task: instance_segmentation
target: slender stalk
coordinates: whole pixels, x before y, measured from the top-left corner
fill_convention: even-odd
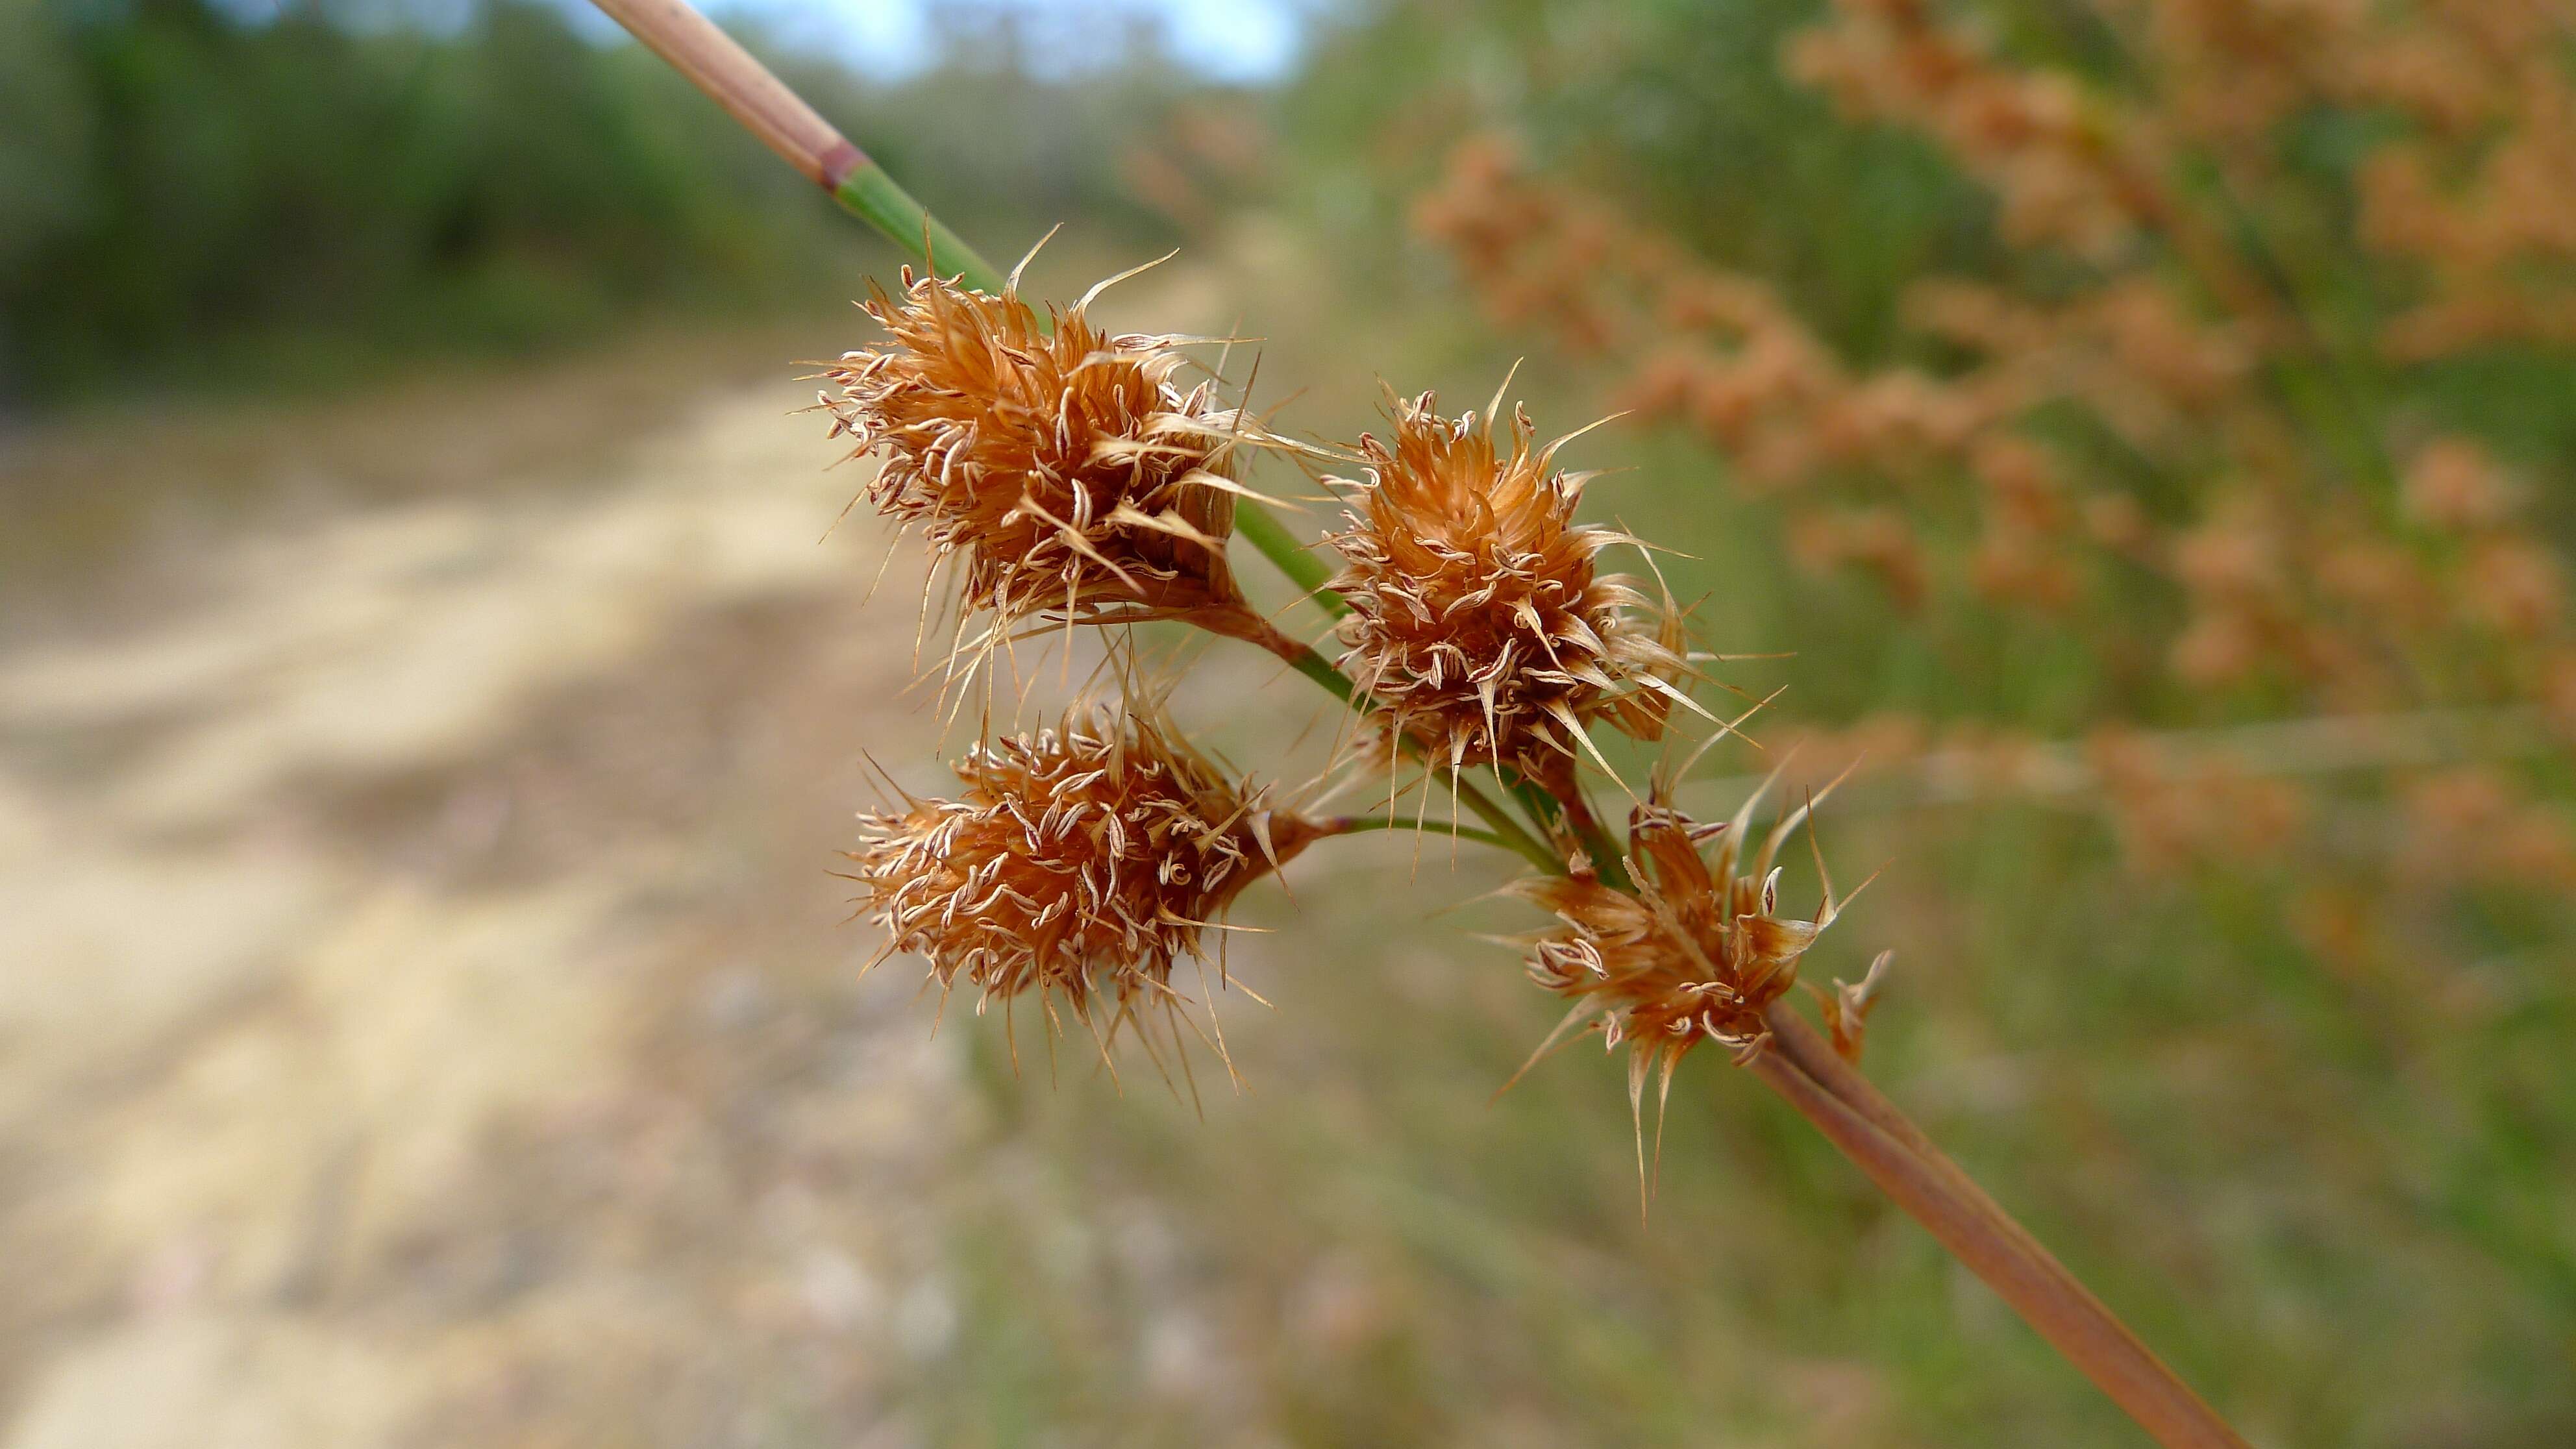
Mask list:
[[[1338,619],[1350,613],[1350,605],[1338,593],[1327,587],[1331,574],[1327,566],[1296,540],[1273,514],[1250,500],[1238,499],[1235,531],[1330,616]]]
[[[1460,780],[1457,794],[1467,807],[1503,838],[1506,845],[1546,874],[1565,874],[1564,863],[1551,850],[1528,834],[1526,828],[1507,811],[1476,787]]]
[[[1236,603],[1231,605],[1195,608],[1188,613],[1189,622],[1215,633],[1257,645],[1315,682],[1355,709],[1362,707],[1354,701],[1355,685],[1310,645],[1286,633],[1249,604]]]
[[[956,277],[966,288],[998,296],[1008,284],[1005,278],[960,238],[930,214],[880,167],[863,156],[860,164],[831,189],[835,202],[921,256],[935,274]]]
[[[1245,607],[1229,611],[1201,610],[1191,614],[1191,621],[1208,630],[1258,645],[1328,691],[1350,709],[1365,716],[1374,704],[1358,693],[1353,682],[1307,644],[1288,635],[1256,611]],[[1564,874],[1563,861],[1498,803],[1471,782],[1461,779],[1453,782],[1458,797],[1467,808],[1489,824],[1504,845],[1549,874]]]
[[[2063,1291],[2086,1304],[2125,1340],[2131,1353],[2169,1380],[2172,1372],[2099,1302],[2036,1238],[1893,1104],[1857,1066],[1843,1058],[1825,1038],[1783,1002],[1774,1002],[1765,1014],[1773,1032],[1773,1046],[1812,1079],[1939,1174],[1952,1190],[1972,1209],[1984,1217],[2059,1280]],[[2174,1389],[2188,1397],[2191,1392],[2174,1379]]]
[[[1902,1208],[1993,1289],[2048,1342],[2168,1449],[2249,1449],[2241,1438],[2026,1233],[2003,1230],[1990,1200],[1962,1193],[1958,1179],[1931,1163],[1802,1069],[1786,1052],[1763,1051],[1748,1065],[1751,1072],[1798,1110]]]
[[[878,165],[728,35],[683,0],[595,0],[597,6],[693,83],[787,162],[846,208],[943,275],[955,276],[971,289],[999,295],[1005,279],[968,244],[935,219]]]
[[[1513,781],[1513,792],[1535,819],[1559,824],[1582,843],[1596,876],[1618,890],[1633,891],[1634,885],[1627,871],[1623,852],[1592,810],[1571,768],[1544,784],[1526,777]]]
[[[1318,822],[1324,835],[1339,835],[1402,829],[1421,829],[1508,850],[1517,848],[1496,832],[1436,820],[1422,821],[1407,821],[1388,816],[1341,816]]]
[[[1998,1205],[1793,1014],[1775,1007],[1772,1017],[1776,1049],[1758,1053],[1748,1068],[1813,1122],[1824,1135],[2168,1449],[2246,1449],[2238,1437]],[[594,0],[601,7],[838,202],[938,271],[991,294],[1003,290],[1002,276],[729,37],[681,0]],[[1324,586],[1330,575],[1271,515],[1245,500],[1238,509],[1236,531],[1335,617],[1347,612],[1347,603]],[[1372,703],[1314,650],[1254,616],[1255,627],[1227,622],[1216,630],[1260,645],[1363,713]],[[1563,864],[1490,797],[1461,780],[1460,797],[1492,830],[1458,829],[1458,835],[1515,850],[1549,873],[1563,874]],[[1588,810],[1572,809],[1579,830],[1610,866],[1618,859]],[[1533,795],[1565,809],[1525,779],[1513,786],[1541,821],[1552,818]],[[1347,818],[1344,830],[1390,829],[1397,821]]]

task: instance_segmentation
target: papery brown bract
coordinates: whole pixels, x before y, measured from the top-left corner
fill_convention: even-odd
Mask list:
[[[885,343],[847,353],[824,372],[834,388],[821,401],[860,455],[884,459],[866,495],[881,514],[924,532],[936,555],[962,560],[964,601],[1009,623],[1039,612],[1089,623],[1242,611],[1242,600],[1223,556],[1234,513],[1234,485],[1227,476],[1240,416],[1219,405],[1212,382],[1183,390],[1174,378],[1188,364],[1178,336],[1105,334],[1088,319],[1086,299],[1048,321],[1010,290],[996,298],[905,268],[900,298],[874,288],[862,307],[889,333]]]
[[[1365,480],[1341,480],[1357,494],[1346,529],[1328,536],[1346,564],[1331,583],[1352,607],[1338,630],[1347,650],[1340,662],[1381,706],[1391,731],[1414,742],[1435,765],[1457,768],[1501,762],[1551,780],[1570,768],[1588,723],[1605,718],[1633,737],[1657,739],[1688,670],[1677,613],[1652,606],[1629,578],[1597,571],[1596,555],[1622,536],[1572,521],[1586,476],[1554,469],[1555,444],[1535,448],[1530,420],[1517,410],[1507,448],[1475,413],[1445,419],[1428,393],[1394,405],[1392,441],[1362,435]]]
[[[1174,998],[1169,981],[1176,960],[1199,952],[1203,934],[1243,888],[1279,867],[1319,836],[1318,827],[1247,794],[1164,725],[1139,711],[1076,707],[1058,727],[975,745],[955,767],[963,792],[952,800],[911,800],[899,811],[861,815],[862,848],[849,853],[861,908],[887,932],[888,948],[924,955],[944,992],[964,980],[986,1000],[1038,993],[1083,1015],[1103,993],[1121,1008],[1146,992]]]
[[[1667,1078],[1682,1055],[1701,1042],[1716,1042],[1745,1059],[1762,1049],[1771,1035],[1765,1011],[1795,984],[1801,958],[1843,906],[1829,884],[1813,917],[1802,921],[1778,914],[1776,856],[1780,846],[1812,809],[1814,801],[1786,814],[1748,855],[1746,838],[1762,794],[1749,798],[1732,821],[1699,825],[1672,808],[1660,790],[1632,812],[1628,852],[1636,893],[1622,892],[1587,874],[1524,881],[1514,891],[1557,915],[1560,926],[1529,939],[1527,969],[1535,983],[1574,1002],[1565,1027],[1588,1018],[1610,1046],[1629,1047],[1632,1096],[1653,1067]],[[1714,838],[1717,848],[1705,857],[1700,846]]]
[[[1858,984],[1836,979],[1830,992],[1810,985],[1807,989],[1816,1000],[1832,1046],[1844,1060],[1857,1064],[1863,1051],[1867,1019],[1878,998],[1878,988],[1892,960],[1893,951],[1882,951],[1876,956]]]

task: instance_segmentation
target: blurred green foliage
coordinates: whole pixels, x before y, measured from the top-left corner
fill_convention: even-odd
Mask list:
[[[1492,6],[1438,1],[1380,6],[1336,33],[1284,99],[1284,122],[1323,175],[1368,175],[1374,224],[1400,225],[1402,207],[1440,175],[1451,143],[1474,128],[1504,126],[1540,170],[1583,177],[1603,193],[1620,196],[1709,261],[1769,276],[1819,329],[1866,363],[1888,346],[1900,290],[1924,271],[1975,271],[2001,260],[1986,224],[1992,205],[1917,138],[1839,125],[1826,99],[1782,76],[1776,60],[1786,37],[1824,12],[1816,0],[1666,0],[1613,8],[1513,0]],[[1402,87],[1384,83],[1391,72],[1411,78]]]
[[[306,2],[253,22],[204,0],[8,0],[0,25],[0,391],[42,399],[107,389],[151,391],[328,379],[422,353],[506,353],[603,333],[641,308],[748,311],[808,302],[893,257],[640,46],[593,43],[556,6],[513,0],[474,4],[460,25],[433,27],[406,11]],[[1006,251],[1067,214],[1113,233],[1157,225],[1119,190],[1119,143],[1189,85],[1178,70],[1144,55],[1113,85],[1031,75],[1025,55],[987,31],[951,34],[942,65],[898,83],[872,84],[813,58],[779,61],[789,80],[928,199]]]

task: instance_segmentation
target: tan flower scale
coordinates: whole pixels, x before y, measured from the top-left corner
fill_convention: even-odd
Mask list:
[[[1783,918],[1778,911],[1778,848],[1811,812],[1814,801],[1782,817],[1748,857],[1744,852],[1759,793],[1731,821],[1696,825],[1658,797],[1636,807],[1631,816],[1629,857],[1637,888],[1631,895],[1586,874],[1528,880],[1514,890],[1557,915],[1559,925],[1530,939],[1527,968],[1534,982],[1573,1003],[1558,1036],[1588,1020],[1612,1047],[1629,1046],[1632,1096],[1652,1066],[1667,1079],[1681,1055],[1702,1042],[1716,1042],[1744,1058],[1762,1049],[1771,1034],[1765,1011],[1796,983],[1801,958],[1844,906],[1827,883],[1822,901],[1810,919]],[[1835,1020],[1837,1043],[1858,1050],[1858,1018],[1878,974],[1850,993]],[[1714,838],[1715,854],[1704,857],[1700,846]]]
[[[1329,536],[1346,565],[1331,583],[1352,606],[1340,627],[1343,666],[1383,707],[1391,729],[1415,741],[1431,760],[1455,768],[1501,761],[1545,778],[1569,768],[1591,722],[1605,718],[1632,737],[1658,738],[1687,671],[1677,613],[1653,608],[1631,579],[1597,570],[1597,555],[1624,536],[1572,521],[1587,476],[1554,470],[1555,444],[1534,448],[1531,421],[1517,410],[1506,447],[1477,415],[1443,418],[1428,394],[1395,404],[1393,439],[1360,438],[1366,477],[1339,481],[1354,493],[1346,529]]]
[[[1164,725],[1138,712],[1077,706],[1058,727],[976,745],[954,769],[963,789],[954,800],[907,799],[905,809],[861,816],[861,847],[849,853],[861,909],[887,931],[888,949],[926,956],[944,992],[965,980],[986,1000],[1034,992],[1068,1002],[1079,1016],[1102,991],[1122,1007],[1142,992],[1172,996],[1168,983],[1176,959],[1199,952],[1201,935],[1242,889],[1292,858],[1321,833],[1316,826],[1248,795]]]
[[[1184,390],[1175,378],[1188,363],[1179,336],[1103,333],[1086,315],[1093,294],[1049,321],[1011,291],[993,297],[905,269],[900,298],[875,289],[862,306],[889,334],[883,344],[852,351],[827,368],[823,406],[834,418],[833,435],[856,439],[854,457],[876,455],[884,461],[866,496],[880,513],[924,532],[937,556],[962,559],[966,603],[1011,621],[1044,611],[1084,622],[1110,622],[1242,607],[1224,556],[1237,488],[1228,476],[1238,418],[1205,382]]]

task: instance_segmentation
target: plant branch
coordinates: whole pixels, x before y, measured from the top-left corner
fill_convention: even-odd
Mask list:
[[[1794,1014],[1774,1008],[1775,1049],[1759,1052],[1749,1066],[2090,1378],[2170,1449],[2246,1449],[2238,1438],[2049,1254]],[[682,0],[594,0],[598,5],[842,205],[939,273],[992,295],[1005,289],[1003,277],[750,54]],[[1237,508],[1236,531],[1329,614],[1340,617],[1349,605],[1326,586],[1331,574],[1270,514],[1246,500]],[[1248,610],[1201,621],[1213,630],[1260,645],[1362,714],[1374,704],[1312,648]],[[1453,826],[1456,834],[1517,851],[1544,872],[1564,874],[1564,863],[1482,790],[1459,780],[1459,799],[1491,827],[1490,832]],[[1511,786],[1543,823],[1550,803],[1564,810],[1607,868],[1618,861],[1581,799],[1552,799],[1525,779]],[[1392,819],[1344,817],[1342,832],[1392,828]]]
[[[1961,1191],[1965,1175],[1935,1165],[1807,1072],[1787,1051],[1764,1050],[1747,1068],[1797,1110],[1952,1254],[1997,1292],[2026,1322],[2167,1449],[2249,1449],[2242,1439],[2040,1246],[1979,1193]]]
[[[1193,610],[1190,621],[1217,633],[1258,645],[1324,688],[1354,712],[1365,715],[1375,709],[1374,702],[1358,692],[1354,683],[1309,645],[1289,635],[1247,605],[1229,608]],[[1548,874],[1565,874],[1563,861],[1504,808],[1471,782],[1453,778],[1453,787],[1463,805],[1491,826],[1503,844]]]
[[[1294,584],[1306,591],[1306,597],[1334,619],[1348,615],[1350,607],[1340,594],[1328,587],[1332,571],[1294,538],[1275,516],[1249,499],[1237,499],[1235,531]]]
[[[1317,823],[1325,835],[1340,835],[1411,828],[1422,829],[1502,849],[1517,851],[1517,847],[1496,832],[1436,820],[1407,821],[1387,816],[1342,816],[1328,818]]]
[[[1574,768],[1567,766],[1558,777],[1543,782],[1526,776],[1514,780],[1513,792],[1535,819],[1556,825],[1580,841],[1597,877],[1617,890],[1631,891],[1635,888],[1627,870],[1623,852],[1590,807]]]
[[[1005,278],[739,44],[683,0],[594,0],[598,5],[810,180],[936,273],[956,276],[969,288],[999,296]],[[1348,606],[1325,586],[1330,574],[1272,515],[1251,500],[1238,499],[1235,530],[1331,615],[1346,613]],[[1310,648],[1269,630],[1271,638],[1224,627],[1216,631],[1258,643],[1353,707],[1362,708],[1349,681]],[[1497,803],[1461,781],[1463,803],[1514,843],[1510,847],[1552,873],[1563,873],[1562,863]]]
[[[1005,279],[969,245],[933,217],[884,170],[720,28],[682,0],[594,0],[599,7],[717,103],[769,147],[843,206],[942,275],[956,276],[971,289],[999,295]]]
[[[1329,587],[1331,572],[1271,514],[1248,501],[1238,504],[1235,530],[1329,615],[1337,619],[1349,614],[1350,604]],[[1562,820],[1582,840],[1600,877],[1623,890],[1629,886],[1621,852],[1582,799],[1579,786],[1569,783],[1565,791],[1545,789],[1513,772],[1509,787],[1527,815],[1544,829]],[[1284,653],[1280,656],[1364,714],[1373,706],[1356,696],[1351,681],[1326,664],[1319,669]],[[1478,792],[1468,796],[1469,806],[1490,821],[1503,813]],[[1541,867],[1552,874],[1565,874],[1564,865],[1550,851]],[[1462,791],[1476,791],[1461,781]]]

